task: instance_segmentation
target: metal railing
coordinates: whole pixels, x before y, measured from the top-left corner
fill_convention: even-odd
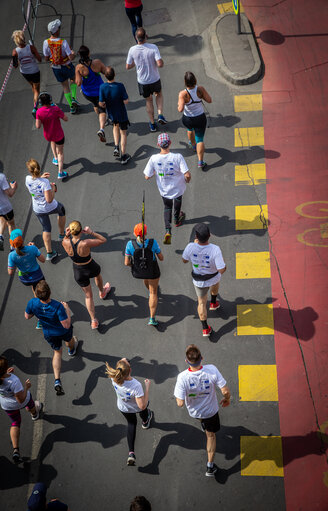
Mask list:
[[[54,15],[61,20],[62,15],[58,13],[55,7],[50,4],[42,2],[42,0],[22,0],[22,13],[25,21],[26,29],[28,32],[31,43],[34,44],[34,39],[37,19],[41,17],[46,17],[38,15],[38,10],[39,12],[40,7],[47,7],[53,10]]]

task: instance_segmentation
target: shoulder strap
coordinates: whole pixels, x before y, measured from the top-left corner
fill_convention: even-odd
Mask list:
[[[147,247],[148,248],[151,250],[153,245],[154,239],[149,239]]]
[[[139,248],[140,248],[136,241],[135,240],[131,240],[133,246],[135,250]]]

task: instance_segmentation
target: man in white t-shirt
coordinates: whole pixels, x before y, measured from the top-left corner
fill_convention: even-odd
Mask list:
[[[183,194],[186,188],[186,183],[190,183],[191,176],[186,162],[181,154],[177,153],[170,153],[171,140],[167,133],[163,133],[158,136],[157,145],[161,149],[159,154],[151,156],[144,170],[145,179],[148,180],[155,174],[158,188],[164,203],[164,221],[166,231],[163,244],[171,244],[171,233],[172,211],[174,206],[175,227],[179,227],[185,218],[185,213],[181,211],[182,199]]]
[[[230,402],[230,392],[225,380],[217,368],[213,365],[202,365],[202,356],[200,351],[196,345],[190,344],[186,350],[186,362],[190,367],[179,374],[177,380],[174,391],[174,395],[178,406],[182,408],[185,403],[190,416],[201,421],[201,426],[207,437],[207,452],[208,458],[206,476],[213,477],[218,468],[214,465],[214,458],[216,450],[216,433],[220,428],[220,422],[218,413],[219,407],[216,391],[216,386],[220,389],[224,397],[219,404],[223,407],[229,406]]]
[[[126,70],[136,67],[138,86],[140,95],[146,99],[146,109],[150,120],[149,127],[151,132],[156,132],[157,128],[154,118],[153,94],[155,94],[156,103],[158,114],[158,122],[165,125],[167,122],[163,114],[163,97],[159,71],[157,69],[163,67],[164,63],[159,51],[158,47],[154,44],[147,43],[147,35],[143,27],[136,30],[137,45],[132,46],[129,50],[126,63]]]
[[[3,233],[7,224],[9,235],[15,227],[14,214],[12,206],[9,197],[12,197],[16,191],[17,187],[16,181],[10,183],[10,186],[4,174],[0,171],[0,251],[4,251],[4,240]]]
[[[189,260],[192,264],[192,272],[193,282],[198,299],[198,313],[203,329],[203,337],[210,337],[212,329],[207,322],[207,300],[208,290],[211,294],[210,310],[213,311],[219,308],[220,304],[217,298],[221,276],[226,270],[226,266],[220,248],[216,245],[209,243],[210,233],[209,227],[205,223],[200,223],[195,226],[195,233],[196,237],[194,242],[188,244],[184,250],[182,257],[183,262],[187,263]]]

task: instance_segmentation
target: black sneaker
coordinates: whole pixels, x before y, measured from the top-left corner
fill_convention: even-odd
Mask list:
[[[127,465],[130,466],[134,466],[136,463],[136,457],[134,453],[132,452],[130,453],[129,454],[127,460]]]
[[[15,448],[13,451],[12,458],[14,463],[17,464],[21,461],[20,453],[18,448]]]
[[[55,382],[54,386],[56,393],[57,396],[64,395],[64,391],[60,380],[58,378]]]
[[[142,428],[145,429],[149,429],[151,421],[153,416],[153,412],[149,410],[148,413],[148,418],[146,422],[142,422]]]
[[[122,165],[127,164],[128,162],[131,158],[131,156],[127,154],[125,154],[121,156],[121,160],[120,160]]]
[[[207,469],[205,475],[208,477],[214,477],[214,476],[217,471],[217,467],[216,465],[212,465],[214,466],[212,467],[207,466]]]
[[[120,153],[119,146],[115,146],[114,148],[113,155],[115,157],[119,157],[120,155]]]

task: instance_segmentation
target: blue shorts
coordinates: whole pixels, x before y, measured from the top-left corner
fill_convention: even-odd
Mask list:
[[[69,79],[74,79],[75,77],[75,68],[74,66],[71,62],[68,66],[64,65],[62,65],[60,69],[58,68],[52,68],[54,74],[58,82],[62,83],[63,82]]]
[[[51,223],[49,217],[49,215],[57,213],[59,217],[60,216],[65,216],[65,210],[64,206],[60,203],[58,201],[57,207],[53,210],[47,213],[35,213],[42,226],[43,232],[51,232]]]
[[[55,336],[45,337],[45,339],[49,344],[52,348],[52,349],[57,351],[61,349],[62,345],[62,341],[67,342],[71,341],[71,340],[73,336],[73,326],[71,326],[66,333],[63,334],[59,336]]]

